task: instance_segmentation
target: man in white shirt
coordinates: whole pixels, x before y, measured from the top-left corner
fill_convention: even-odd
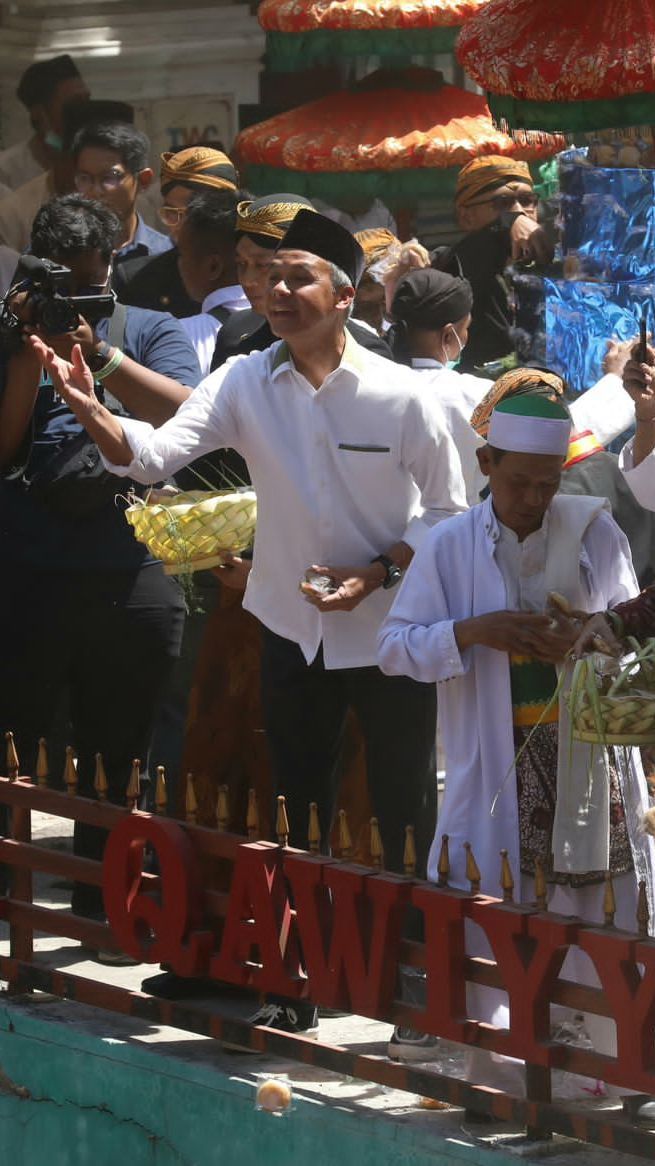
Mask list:
[[[258,530],[244,604],[261,622],[264,630],[264,712],[279,792],[287,795],[292,842],[305,843],[308,801],[317,801],[324,838],[329,834],[343,725],[349,706],[357,709],[367,746],[368,780],[373,806],[380,821],[388,868],[402,870],[403,826],[429,822],[427,805],[434,795],[434,685],[382,676],[376,664],[376,633],[391,604],[391,592],[431,525],[466,508],[459,461],[438,403],[422,391],[414,375],[362,349],[345,334],[345,324],[363,263],[362,250],[345,229],[310,211],[299,211],[272,262],[266,317],[283,342],[229,363],[205,380],[172,422],[159,428],[117,421],[97,401],[79,353],[71,365],[45,353],[62,394],[119,474],[131,474],[143,481],[160,481],[193,459],[221,446],[235,447],[247,460],[258,498]]]
[[[50,169],[62,143],[62,115],[64,106],[69,102],[89,99],[89,91],[71,57],[66,53],[50,59],[32,63],[22,74],[15,94],[28,112],[34,133],[31,138],[16,143],[0,153],[0,182],[14,191]]]
[[[209,374],[218,334],[226,320],[233,314],[250,308],[250,303],[237,279],[235,250],[236,242],[236,210],[241,194],[237,191],[210,191],[194,196],[188,207],[177,237],[178,267],[186,293],[203,306],[198,314],[181,319],[181,323],[195,348],[203,376]]]

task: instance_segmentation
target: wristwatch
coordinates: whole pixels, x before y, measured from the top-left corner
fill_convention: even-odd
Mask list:
[[[403,571],[388,555],[380,554],[370,561],[373,563],[379,562],[384,566],[386,573],[382,583],[382,588],[386,590],[395,587],[400,581],[403,575]]]
[[[113,351],[112,346],[103,340],[98,343],[95,351],[86,358],[86,362],[91,371],[95,373],[101,371],[109,361]]]

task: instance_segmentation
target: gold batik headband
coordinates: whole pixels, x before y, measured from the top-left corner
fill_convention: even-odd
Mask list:
[[[472,413],[469,423],[479,436],[486,438],[491,414],[496,406],[502,401],[509,398],[541,391],[545,395],[553,395],[560,399],[564,393],[564,382],[557,374],[538,369],[518,368],[507,372],[500,377]]]
[[[162,192],[166,194],[166,189],[177,184],[191,184],[195,186],[207,186],[215,189],[238,190],[238,178],[236,169],[226,154],[208,147],[196,146],[176,152],[167,152],[161,155],[161,164],[160,181]]]
[[[291,223],[300,210],[314,211],[313,208],[305,203],[279,202],[268,203],[253,210],[253,202],[244,201],[237,205],[236,231],[260,235],[278,240],[282,239]]]

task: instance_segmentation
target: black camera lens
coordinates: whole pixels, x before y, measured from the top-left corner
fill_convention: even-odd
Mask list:
[[[75,331],[79,324],[79,316],[75,308],[66,299],[55,297],[45,300],[39,304],[37,315],[37,322],[46,334],[60,334]]]

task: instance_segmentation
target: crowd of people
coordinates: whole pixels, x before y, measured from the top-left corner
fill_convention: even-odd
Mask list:
[[[93,101],[70,57],[30,66],[17,91],[30,116],[34,136],[0,154],[0,233],[4,331],[0,356],[0,539],[2,543],[0,720],[15,736],[24,771],[34,771],[38,738],[72,740],[81,792],[92,796],[96,753],[103,753],[111,800],[122,801],[133,757],[164,763],[171,782],[180,774],[192,690],[212,611],[225,601],[256,630],[244,700],[265,731],[271,794],[286,795],[292,845],[305,846],[308,802],[317,802],[326,847],[348,740],[361,742],[366,796],[380,826],[387,869],[403,871],[403,826],[416,826],[418,873],[436,879],[441,834],[451,839],[451,883],[466,888],[464,841],[473,844],[485,893],[496,893],[499,850],[507,849],[521,900],[531,899],[537,862],[552,884],[555,910],[601,921],[599,885],[608,869],[615,877],[618,924],[630,928],[637,880],[653,889],[653,844],[640,825],[649,800],[640,756],[626,760],[568,739],[566,706],[552,698],[572,650],[652,630],[654,572],[655,350],[642,354],[609,339],[604,377],[577,396],[549,369],[515,367],[506,268],[512,262],[545,262],[551,247],[528,166],[503,157],[477,157],[459,173],[455,204],[462,237],[435,253],[368,221],[363,229],[295,194],[247,192],[224,149],[205,144],[162,155],[158,191],[148,145],[126,103]],[[134,537],[123,516],[128,497],[170,481],[185,489],[252,483],[259,503],[255,545],[195,579],[203,603],[186,612],[182,591]],[[63,266],[58,294],[111,305],[59,333],[45,327],[34,291],[34,258]],[[258,1021],[289,1031],[313,1031],[317,1020],[313,1004],[267,1001]],[[390,1054],[426,1061],[438,1042],[409,1028],[393,1034]],[[208,666],[228,679],[217,700],[233,708],[229,682],[244,666],[227,642]],[[102,832],[77,824],[75,853],[98,859],[105,843]],[[97,889],[78,886],[72,910],[90,917],[104,917]],[[445,799],[436,824],[437,708],[445,758]],[[476,1015],[499,1020],[504,1006],[499,993],[480,989]],[[605,447],[634,424],[635,433],[618,459]],[[552,592],[567,599],[572,614],[548,606]],[[605,1052],[607,1033],[593,1035]]]

